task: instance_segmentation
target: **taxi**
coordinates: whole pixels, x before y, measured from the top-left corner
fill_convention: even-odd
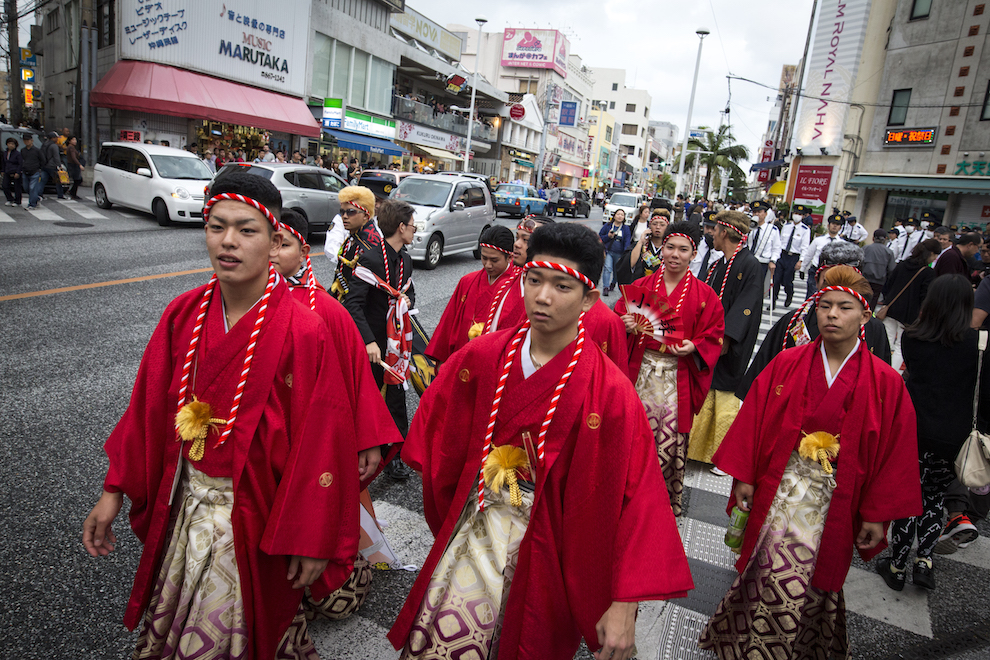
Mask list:
[[[529,185],[504,183],[498,185],[494,191],[494,200],[496,208],[496,214],[503,213],[520,217],[532,214],[540,215],[544,214],[547,201],[540,198],[535,188]]]

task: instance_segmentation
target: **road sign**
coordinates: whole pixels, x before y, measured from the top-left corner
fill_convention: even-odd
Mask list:
[[[20,48],[20,64],[28,66],[37,66],[37,60],[31,49],[27,48]]]
[[[525,108],[521,103],[516,103],[511,106],[509,111],[510,117],[514,120],[518,121],[524,119],[525,115]]]
[[[23,67],[21,69],[21,78],[23,82],[34,82],[35,78],[35,73],[33,68]]]

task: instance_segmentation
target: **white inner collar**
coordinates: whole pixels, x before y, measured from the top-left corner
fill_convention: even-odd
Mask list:
[[[849,360],[856,352],[860,348],[861,340],[857,338],[856,343],[848,355],[844,359],[834,374],[830,374],[830,370],[828,358],[825,350],[824,343],[820,346],[820,351],[822,356],[826,380],[828,388],[832,386],[841,371]]]
[[[520,360],[524,379],[527,379],[535,373],[537,369],[530,353],[531,347],[531,329],[527,329],[521,348]]]

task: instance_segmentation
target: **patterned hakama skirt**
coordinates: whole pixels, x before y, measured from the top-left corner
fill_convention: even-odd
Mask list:
[[[249,642],[239,575],[237,567],[232,519],[233,489],[232,479],[209,477],[186,462],[177,501],[172,510],[172,531],[132,660],[165,659],[227,660],[247,657]],[[307,629],[302,606],[285,633],[276,652],[276,659],[319,660]]]
[[[677,412],[678,408],[677,376],[678,358],[672,355],[666,355],[654,350],[646,350],[635,387],[644,406],[655,440],[656,450],[674,515],[679,517],[682,512],[682,497],[686,462],[688,451],[688,436],[678,432]]]
[[[732,391],[721,391],[713,389],[709,391],[700,410],[693,420],[690,436],[690,443],[688,455],[689,459],[712,464],[712,458],[720,445],[739,412],[741,402]]]
[[[848,637],[842,591],[830,592],[811,586],[819,547],[835,482],[833,476],[826,475],[819,464],[799,457],[796,450],[790,458],[748,564],[724,597],[701,635],[699,647],[712,650],[723,660],[793,660],[843,658],[848,657]]]
[[[485,487],[485,510],[479,513],[477,498],[471,492],[448,546],[432,574],[426,596],[420,607],[400,660],[422,659],[439,660],[496,660],[498,655],[498,639],[505,606],[518,557],[519,546],[528,526],[533,502],[533,493],[522,492],[522,507],[514,507],[509,502],[508,487],[496,493]]]

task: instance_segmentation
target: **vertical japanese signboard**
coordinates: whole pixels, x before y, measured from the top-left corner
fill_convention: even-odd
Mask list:
[[[811,206],[813,219],[816,224],[821,222],[826,212],[832,180],[834,166],[801,165],[798,169],[795,186],[793,203]]]

